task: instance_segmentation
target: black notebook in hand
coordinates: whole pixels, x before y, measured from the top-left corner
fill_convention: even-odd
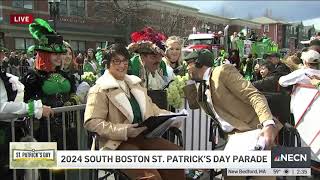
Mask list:
[[[183,118],[172,119],[170,118],[187,116],[187,114],[179,113],[176,113],[172,114],[162,115],[156,116],[152,116],[140,123],[138,127],[147,127],[147,130],[145,131],[144,132],[145,137],[149,138],[160,137],[169,129],[171,125],[175,123],[175,122],[180,120]]]

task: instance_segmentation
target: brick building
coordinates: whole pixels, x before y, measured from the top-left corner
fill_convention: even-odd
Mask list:
[[[118,41],[129,43],[130,32],[139,30],[145,26],[150,26],[164,33],[168,36],[173,35],[177,35],[185,37],[192,33],[193,26],[199,31],[210,31],[215,32],[222,31],[226,25],[230,26],[229,31],[229,35],[235,31],[239,31],[245,27],[256,30],[260,29],[260,24],[255,22],[239,19],[230,19],[203,13],[200,13],[198,9],[188,7],[167,2],[157,1],[117,1],[118,3],[111,1],[81,0],[60,0],[60,16],[56,23],[56,29],[71,45],[76,50],[83,51],[88,48],[103,47],[107,40],[109,44]],[[0,39],[5,46],[9,49],[26,49],[33,44],[33,40],[28,31],[28,25],[10,24],[10,15],[27,13],[44,19],[50,19],[49,10],[49,6],[46,0],[0,0]]]
[[[302,22],[290,23],[282,21],[275,20],[267,17],[262,17],[251,20],[253,21],[261,24],[261,31],[262,35],[264,33],[268,36],[275,42],[279,45],[280,48],[287,48],[292,49],[301,48],[304,46],[299,42],[308,40],[315,34],[315,30],[314,25],[308,26],[304,26]]]
[[[315,35],[315,29],[314,25],[308,26],[304,26],[302,22],[297,22],[295,23],[291,23],[287,24],[286,28],[286,32],[285,47],[289,47],[288,48],[293,50],[293,49],[305,47],[299,42],[309,40],[311,37]]]
[[[82,0],[61,0],[60,5],[60,17],[57,22],[56,28],[59,33],[63,35],[64,39],[68,41],[75,50],[80,50],[82,51],[90,47],[101,46],[106,41],[115,41],[119,39],[123,39],[123,34],[122,29],[107,21],[95,18],[94,9],[91,8],[94,7],[94,0],[90,0],[86,1]],[[2,20],[0,24],[0,32],[3,33],[5,46],[10,49],[25,49],[34,43],[28,31],[28,26],[26,25],[10,24],[10,14],[21,14],[25,13],[32,14],[35,18],[38,17],[45,19],[50,19],[48,1],[28,0],[2,0],[0,3]]]
[[[261,24],[261,29],[260,33],[262,34],[266,34],[267,36],[271,38],[271,40],[278,44],[278,45],[280,48],[284,48],[285,47],[286,25],[288,24],[287,22],[275,20],[268,17],[259,17],[261,18],[256,18],[251,21],[253,21]]]

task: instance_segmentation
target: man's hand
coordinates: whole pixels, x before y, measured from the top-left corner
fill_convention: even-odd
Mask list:
[[[146,127],[138,127],[138,124],[130,124],[127,128],[127,137],[131,138],[135,138],[136,137],[148,128]]]
[[[44,117],[48,119],[49,119],[54,116],[54,112],[51,107],[43,105],[45,106],[41,107],[43,108],[42,117]]]
[[[261,136],[263,136],[265,140],[266,144],[265,149],[271,149],[271,148],[273,144],[274,140],[278,133],[278,129],[273,125],[268,125],[262,128]]]

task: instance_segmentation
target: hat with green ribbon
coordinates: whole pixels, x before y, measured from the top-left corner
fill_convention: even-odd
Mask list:
[[[67,52],[65,45],[63,43],[63,37],[53,30],[46,20],[45,22],[45,20],[38,18],[36,18],[33,23],[32,22],[29,26],[29,31],[35,40],[34,50],[39,51],[43,51],[55,53],[63,53]]]

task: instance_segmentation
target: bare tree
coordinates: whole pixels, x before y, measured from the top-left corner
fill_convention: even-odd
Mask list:
[[[128,25],[129,21],[139,22],[144,23],[148,23],[150,18],[141,16],[141,12],[145,6],[145,3],[142,1],[129,0],[125,1],[113,0],[99,0],[94,2],[94,13],[95,11],[94,17],[97,19],[101,19],[110,21],[115,24],[118,25]]]
[[[180,11],[180,10],[173,12],[168,11],[164,10],[161,10],[160,12],[160,16],[159,23],[157,23],[159,26],[159,30],[165,34],[169,36],[170,35],[177,32],[178,29],[181,29],[181,27],[178,28],[178,24],[182,24],[178,22],[182,20],[182,17]]]
[[[144,11],[146,6],[146,2],[142,1],[130,0],[122,1],[124,0],[97,0],[91,3],[93,3],[94,19],[93,17],[92,21],[101,21],[105,23],[110,23],[111,26],[113,26],[124,29],[125,33],[126,41],[129,42],[130,34],[137,29],[142,27],[151,22],[151,18],[147,16],[144,16]]]
[[[139,30],[143,27],[150,26],[159,31],[169,36],[174,35],[185,36],[192,33],[192,27],[198,27],[199,23],[199,19],[195,17],[189,16],[183,13],[182,9],[177,10],[167,9],[158,10],[149,8],[146,1],[126,0],[127,1],[119,0],[102,0],[98,1],[95,1],[95,8],[94,10],[96,19],[103,19],[112,23],[117,26],[123,26],[126,30],[127,34],[126,35],[128,39],[130,37],[130,33],[134,31]]]
[[[196,27],[197,31],[198,30],[202,29],[200,27],[203,23],[199,18],[185,14],[184,14],[182,9],[171,11],[164,9],[160,11],[160,15],[159,22],[155,23],[159,25],[159,30],[168,36],[175,35],[183,37],[187,36],[192,33],[193,27]]]

